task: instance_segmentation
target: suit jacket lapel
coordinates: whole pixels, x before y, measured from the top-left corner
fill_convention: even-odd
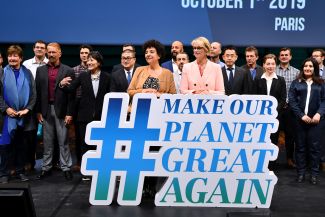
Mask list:
[[[277,87],[278,79],[272,79],[272,82],[270,90],[270,94],[271,96],[275,96],[275,92],[277,91]]]
[[[88,88],[90,93],[93,98],[95,98],[94,90],[93,89],[91,77],[91,73],[89,72],[87,75],[86,83],[87,87]]]
[[[98,92],[96,97],[94,98],[97,98],[102,91],[106,91],[106,90],[105,86],[106,82],[104,79],[104,73],[106,72],[101,72],[99,81]]]

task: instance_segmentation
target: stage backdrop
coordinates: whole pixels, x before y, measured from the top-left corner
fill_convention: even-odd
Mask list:
[[[121,0],[117,1],[99,0],[58,0],[54,1],[44,0],[12,0],[1,2],[1,11],[0,15],[1,25],[0,43],[10,43],[14,42],[31,43],[39,39],[47,41],[57,41],[68,44],[88,43],[93,44],[119,44],[128,43],[141,44],[146,40],[154,38],[160,40],[165,44],[169,44],[176,39],[188,44],[197,36],[205,36],[210,40],[216,40],[226,44],[232,44],[238,46],[254,45],[259,46],[281,46],[322,47],[325,43],[325,31],[323,17],[325,5],[325,0]]]

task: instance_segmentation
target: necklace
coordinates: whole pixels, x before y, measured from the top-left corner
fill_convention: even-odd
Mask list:
[[[100,75],[101,71],[99,71],[93,74],[91,74],[91,80],[94,81],[99,80]]]

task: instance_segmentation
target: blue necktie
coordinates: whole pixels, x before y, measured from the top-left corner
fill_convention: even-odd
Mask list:
[[[228,81],[230,88],[232,87],[234,78],[233,72],[233,68],[229,68],[227,69],[229,72],[229,77]]]
[[[256,69],[251,69],[250,72],[251,70],[251,75],[254,81],[256,74]]]
[[[129,71],[128,70],[127,75],[128,84],[130,84],[131,80],[131,72]]]

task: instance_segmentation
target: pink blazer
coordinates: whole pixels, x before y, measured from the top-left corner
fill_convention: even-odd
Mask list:
[[[181,81],[180,88],[180,92],[184,94],[193,93],[198,90],[206,90],[212,94],[219,94],[224,95],[225,91],[223,77],[220,65],[212,62],[208,60],[202,76],[202,78],[200,74],[199,67],[196,61],[189,63],[185,64],[183,68]]]

